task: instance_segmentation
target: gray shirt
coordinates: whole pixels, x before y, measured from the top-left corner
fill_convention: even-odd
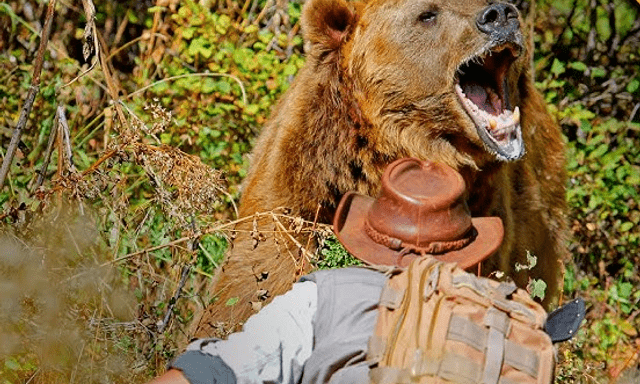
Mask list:
[[[367,343],[373,331],[377,317],[377,307],[386,276],[380,272],[364,268],[346,268],[334,270],[319,271],[306,276],[287,293],[279,297],[247,321],[242,332],[231,335],[227,340],[205,339],[198,340],[189,345],[186,352],[173,362],[172,367],[181,370],[192,384],[215,383],[368,383],[368,366],[365,358]]]

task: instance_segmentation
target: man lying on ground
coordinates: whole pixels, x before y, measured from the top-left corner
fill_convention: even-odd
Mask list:
[[[484,382],[507,382],[506,377],[516,378],[517,382],[551,382],[554,359],[550,336],[540,330],[547,315],[540,306],[510,284],[494,282],[465,273],[462,269],[472,270],[499,248],[503,237],[502,221],[497,217],[471,218],[466,202],[464,181],[458,173],[446,165],[410,159],[401,159],[391,164],[384,173],[380,195],[376,198],[350,193],[344,196],[335,214],[334,229],[337,237],[350,253],[372,267],[357,267],[315,272],[302,278],[289,292],[277,298],[246,322],[241,332],[230,335],[227,340],[203,339],[194,341],[153,384],[259,383],[398,383],[417,378],[439,378],[461,383]],[[408,316],[398,307],[409,309],[409,293],[417,284],[425,297],[417,306],[431,309],[412,324],[402,324],[403,328],[419,329],[426,322],[434,329],[444,329],[440,338],[449,346],[427,347],[408,346],[407,341],[388,336],[390,332],[381,322],[383,316]],[[406,363],[395,363],[388,346],[398,342],[400,352],[408,351],[426,353],[409,368]],[[442,303],[452,303],[446,324],[431,315]],[[453,296],[434,294],[447,280],[460,282]],[[523,339],[538,340],[534,348],[518,345],[516,332],[529,333]],[[400,278],[404,269],[427,276],[416,280]],[[527,327],[521,327],[520,313],[531,314]],[[451,297],[478,297],[481,305]],[[473,325],[473,313],[483,313],[479,325]],[[421,284],[433,285],[429,298]],[[448,274],[433,271],[448,270]],[[381,350],[379,343],[386,340]]]

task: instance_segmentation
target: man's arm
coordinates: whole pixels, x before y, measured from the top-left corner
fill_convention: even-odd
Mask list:
[[[182,373],[182,372],[176,369],[170,369],[162,375],[156,378],[147,384],[190,384],[189,382]]]
[[[229,336],[228,340],[204,339],[197,340],[189,345],[186,351],[172,363],[168,372],[156,380],[175,380],[154,382],[154,384],[169,383],[209,384],[232,383],[297,383],[302,375],[302,367],[311,354],[314,340],[313,327],[317,304],[317,286],[312,280],[294,284],[293,290],[275,299],[258,313],[251,317],[243,327],[243,331]]]

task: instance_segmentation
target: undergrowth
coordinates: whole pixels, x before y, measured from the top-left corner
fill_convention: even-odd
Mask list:
[[[84,40],[85,10],[66,3],[58,4],[37,97],[4,189],[0,190],[0,338],[0,383],[143,382],[160,372],[186,341],[190,320],[210,300],[205,285],[218,266],[233,232],[235,205],[250,158],[246,157],[265,119],[304,61],[299,21],[301,2],[266,0],[226,2],[161,0],[98,2],[94,33],[100,37],[97,42]],[[576,338],[560,347],[557,383],[638,382],[631,368],[638,366],[640,297],[639,262],[640,212],[640,5],[633,1],[538,0],[534,9],[528,1],[517,1],[521,9],[537,10],[534,26],[536,80],[567,140],[571,239],[569,245],[574,260],[567,261],[565,297],[582,296],[587,301],[588,317]],[[0,116],[0,146],[3,157],[33,76],[33,66],[47,3],[33,0],[13,0],[0,4],[0,98],[4,107]],[[332,237],[314,262],[320,268],[334,268],[355,263]],[[291,219],[291,231],[313,226]],[[101,48],[105,62],[97,60]]]

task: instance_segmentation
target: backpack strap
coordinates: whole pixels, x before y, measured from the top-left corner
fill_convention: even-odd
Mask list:
[[[448,351],[442,358],[437,359],[432,356],[426,356],[418,351],[417,352],[410,368],[375,367],[370,369],[370,377],[373,383],[378,384],[407,384],[416,383],[421,376],[436,376],[448,381],[454,382],[458,384],[479,384],[482,372],[481,366],[465,357],[464,357]]]
[[[493,306],[512,315],[519,315],[525,317],[529,323],[537,323],[539,322],[533,312],[523,304],[517,301],[509,300],[509,296],[516,292],[517,288],[513,283],[502,282],[493,288],[490,284],[490,280],[486,279],[477,279],[472,275],[466,273],[453,276],[452,283],[455,288],[466,287],[483,296],[490,298]]]
[[[497,384],[550,383],[553,377],[554,358],[552,342],[542,329],[547,313],[530,298],[526,291],[516,289],[514,284],[479,278],[460,270],[452,263],[433,263],[434,258],[415,259],[404,273],[392,275],[381,294],[376,330],[370,339],[367,357],[370,367],[370,378],[374,384],[400,384],[452,382],[459,384]]]
[[[401,290],[393,288],[389,284],[385,284],[382,290],[380,298],[379,305],[383,306],[389,309],[395,309],[399,308],[403,298],[405,294],[405,290]]]
[[[487,339],[487,349],[482,382],[484,384],[497,384],[499,379],[504,359],[505,339],[509,329],[509,319],[506,313],[499,310],[494,307],[490,307],[484,317],[484,325],[489,327]]]

